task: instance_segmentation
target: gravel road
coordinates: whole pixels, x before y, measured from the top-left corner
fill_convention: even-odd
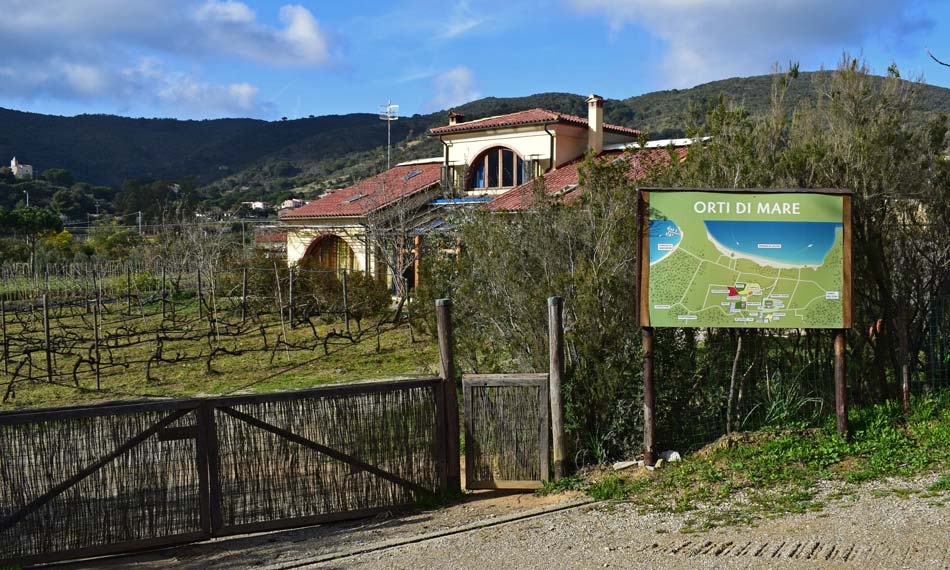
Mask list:
[[[317,569],[520,569],[601,568],[662,569],[667,568],[736,569],[797,568],[819,569],[950,569],[950,493],[928,498],[906,492],[925,490],[936,478],[936,474],[912,480],[887,480],[855,487],[826,483],[819,494],[826,510],[762,521],[755,527],[732,527],[697,533],[680,533],[689,514],[641,514],[629,503],[589,503],[577,495],[541,498],[525,495],[482,494],[480,499],[446,509],[211,542],[142,555],[62,566],[74,570],[90,568],[129,568],[141,570],[168,568],[221,570],[254,568],[264,570]]]

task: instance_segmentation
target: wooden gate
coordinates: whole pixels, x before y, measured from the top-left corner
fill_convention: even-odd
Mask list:
[[[210,535],[207,514],[207,472],[201,438],[196,438],[198,401],[185,401],[89,406],[0,414],[0,563],[36,562],[100,555],[198,540]]]
[[[444,464],[441,454],[440,380],[428,379],[319,388],[301,393],[258,395],[214,399],[213,416],[215,439],[210,457],[212,521],[215,536],[300,526],[371,515],[398,505],[411,504],[417,496],[437,493]]]
[[[447,471],[442,382],[438,377],[332,386],[283,393],[217,398],[84,406],[0,414],[0,564],[42,562],[103,555],[185,543],[229,534],[292,527],[362,516],[412,503],[417,496],[438,493]]]
[[[549,479],[550,467],[549,433],[549,374],[501,374],[497,375],[464,375],[462,379],[464,407],[465,443],[465,472],[467,489],[536,489]]]

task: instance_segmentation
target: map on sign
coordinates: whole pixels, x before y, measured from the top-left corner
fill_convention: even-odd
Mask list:
[[[659,327],[844,328],[844,304],[850,296],[844,289],[845,229],[843,196],[826,194],[674,191],[655,191],[648,195],[650,218],[646,245],[649,249],[649,265],[646,278],[648,301],[649,325]]]

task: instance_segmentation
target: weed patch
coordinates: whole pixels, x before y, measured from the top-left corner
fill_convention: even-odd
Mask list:
[[[911,414],[905,418],[897,404],[889,403],[851,410],[852,433],[848,439],[836,434],[832,416],[821,429],[744,435],[728,437],[648,477],[633,478],[626,474],[610,474],[588,484],[586,492],[596,500],[626,499],[636,504],[639,510],[681,513],[695,512],[685,523],[685,532],[697,532],[720,526],[749,525],[758,520],[790,514],[821,511],[826,505],[817,498],[816,484],[823,479],[857,483],[894,476],[909,476],[950,467],[950,396],[944,394],[914,400]],[[858,496],[846,488],[829,494],[826,499],[852,505]],[[948,472],[930,486],[928,498],[950,490],[950,476]],[[877,492],[882,496],[912,497],[916,492],[903,487]]]

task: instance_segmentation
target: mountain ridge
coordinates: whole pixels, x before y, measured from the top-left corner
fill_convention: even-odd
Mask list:
[[[358,113],[276,121],[238,118],[195,120],[133,118],[102,114],[88,114],[66,117],[0,108],[0,159],[14,156],[40,170],[62,167],[84,182],[117,186],[127,179],[191,180],[206,189],[206,197],[224,207],[243,199],[277,198],[302,193],[317,194],[326,188],[344,185],[385,168],[386,124],[373,114]],[[663,90],[605,102],[605,121],[643,130],[655,138],[682,136],[687,111],[691,105],[707,105],[724,95],[746,107],[753,114],[767,110],[774,75],[716,80],[687,89]],[[469,120],[536,107],[586,116],[586,96],[555,92],[508,98],[488,97],[454,107]],[[446,110],[408,116],[392,123],[393,163],[440,154],[438,140],[424,136],[429,128],[446,124]],[[950,113],[950,89],[920,83],[916,110],[923,116],[935,113]],[[817,97],[817,87],[828,72],[802,72],[789,89],[787,100],[792,107],[803,99]]]

